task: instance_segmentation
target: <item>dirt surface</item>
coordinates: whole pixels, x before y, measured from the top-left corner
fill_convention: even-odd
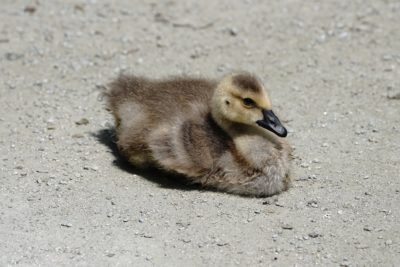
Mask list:
[[[284,266],[400,266],[400,29],[400,1],[316,1],[277,0],[273,1],[127,1],[25,1],[3,0],[0,9],[0,255],[0,266],[133,266]],[[290,131],[289,139],[295,148],[294,184],[290,191],[271,198],[248,198],[183,186],[158,173],[137,173],[116,157],[112,140],[112,120],[100,96],[105,85],[122,71],[156,77],[185,74],[216,78],[236,70],[246,70],[258,74],[269,89],[274,108]]]

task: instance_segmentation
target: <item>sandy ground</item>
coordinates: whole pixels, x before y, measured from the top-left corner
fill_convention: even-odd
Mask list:
[[[184,266],[188,264],[198,266],[400,266],[400,29],[400,1],[316,1],[279,0],[273,1],[164,1],[31,1],[1,0],[0,16],[0,266]],[[183,74],[217,77],[236,70],[246,70],[258,74],[269,89],[275,109],[290,130],[289,138],[296,150],[294,185],[289,191],[273,198],[247,198],[183,186],[157,173],[137,173],[116,157],[112,140],[112,119],[106,110],[100,94],[106,84],[122,71],[156,77]]]

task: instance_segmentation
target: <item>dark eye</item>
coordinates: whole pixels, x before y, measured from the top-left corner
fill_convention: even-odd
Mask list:
[[[252,107],[256,105],[255,104],[254,100],[253,100],[250,98],[244,98],[243,101],[244,105],[248,107]]]

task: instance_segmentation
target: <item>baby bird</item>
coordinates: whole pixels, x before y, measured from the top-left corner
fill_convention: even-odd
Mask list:
[[[169,172],[182,174],[192,182],[203,186],[238,194],[254,196],[269,196],[288,189],[290,181],[291,146],[281,137],[286,137],[287,131],[272,110],[270,100],[264,87],[256,77],[247,73],[239,73],[226,76],[219,81],[191,78],[175,78],[164,80],[155,80],[134,76],[122,75],[110,84],[110,90],[107,94],[109,107],[115,119],[118,148],[121,154],[136,167],[157,167]]]

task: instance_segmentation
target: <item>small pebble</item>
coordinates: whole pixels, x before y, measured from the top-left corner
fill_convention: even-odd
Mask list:
[[[357,244],[354,246],[358,249],[365,249],[370,248],[368,247],[370,246],[361,244]]]
[[[264,205],[269,205],[273,204],[273,200],[269,198],[262,203]]]
[[[293,228],[294,227],[288,224],[283,224],[281,225],[282,229],[288,230],[292,230]]]
[[[349,36],[348,32],[343,32],[339,34],[339,39],[344,39],[348,37]]]
[[[317,200],[310,200],[307,202],[307,206],[315,208],[318,208],[318,204]]]
[[[31,14],[35,13],[36,11],[36,7],[34,6],[29,5],[24,8],[24,12]]]
[[[5,54],[5,59],[9,61],[14,61],[19,59],[23,57],[23,55],[21,54],[13,53],[9,52]]]
[[[312,238],[316,238],[320,236],[319,234],[315,232],[312,232],[307,235]]]
[[[387,54],[386,54],[382,56],[382,60],[385,61],[389,61],[393,59],[393,57],[391,55]]]
[[[83,169],[85,170],[89,170],[98,171],[99,168],[96,166],[84,166]]]
[[[392,240],[388,239],[390,240],[386,240],[385,243],[385,245],[389,246],[393,244]]]
[[[265,200],[262,204],[265,205],[269,205],[273,204],[278,201],[278,198],[275,196],[271,197],[270,197]]]
[[[369,232],[373,231],[373,228],[369,226],[366,226],[362,229],[365,231]]]
[[[399,93],[389,95],[388,94],[387,99],[392,100],[400,100],[400,92],[397,92]]]
[[[76,125],[85,125],[89,124],[89,120],[85,118],[83,118],[80,120],[75,122]]]
[[[315,180],[317,179],[317,176],[314,174],[311,175],[310,176],[309,174],[308,179]]]
[[[56,128],[55,124],[53,123],[48,123],[47,126],[47,130],[55,130]]]
[[[71,223],[61,223],[61,226],[69,228],[73,226],[72,225]]]
[[[307,168],[310,166],[306,163],[301,163],[300,167],[301,166],[303,168]]]
[[[237,29],[233,27],[234,28],[228,28],[228,33],[232,36],[237,36],[238,34],[238,30]]]
[[[99,169],[99,167],[97,166],[93,166],[92,165],[91,170],[96,171],[100,170]]]

